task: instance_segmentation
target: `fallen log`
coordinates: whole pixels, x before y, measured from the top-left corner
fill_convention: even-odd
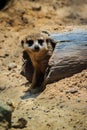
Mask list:
[[[55,81],[57,81],[63,78],[71,76],[74,74],[79,72],[82,71],[82,70],[87,68],[87,30],[73,30],[73,31],[61,33],[53,34],[51,36],[52,38],[59,42],[59,44],[57,44],[54,51],[52,56],[49,61],[49,67],[47,72],[46,73],[45,77],[46,83],[51,83]]]

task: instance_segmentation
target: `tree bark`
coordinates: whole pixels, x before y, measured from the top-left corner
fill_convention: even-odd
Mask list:
[[[46,73],[45,77],[46,83],[51,83],[55,81],[57,81],[63,78],[71,76],[74,74],[79,72],[82,71],[82,70],[87,68],[87,31],[85,30],[76,30],[72,31],[63,33],[54,34],[50,36],[54,38],[52,39],[54,39],[60,43],[58,44],[57,44],[54,51],[52,56],[49,61],[49,68],[47,69],[48,71]]]

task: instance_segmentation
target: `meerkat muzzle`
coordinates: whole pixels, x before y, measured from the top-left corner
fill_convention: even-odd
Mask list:
[[[34,48],[34,51],[38,52],[40,50],[39,46],[36,45]]]

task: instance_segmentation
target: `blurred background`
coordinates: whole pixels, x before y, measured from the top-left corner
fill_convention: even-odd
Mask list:
[[[86,25],[87,25],[87,0],[77,0],[79,1],[73,0],[0,0],[0,22],[1,26],[8,27],[12,27],[18,30],[25,28],[27,28],[27,27],[31,30],[35,28],[40,29],[40,28],[50,30],[58,30],[62,28],[64,27],[62,26],[74,26],[81,25],[79,26]]]

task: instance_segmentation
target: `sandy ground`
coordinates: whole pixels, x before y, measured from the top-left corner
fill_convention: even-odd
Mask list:
[[[22,50],[21,46],[20,41],[28,32],[46,30],[50,32],[59,32],[71,30],[74,28],[87,28],[87,0],[77,0],[79,1],[73,0],[44,0],[43,2],[40,0],[15,0],[9,7],[2,11],[0,11],[0,99],[4,102],[8,102],[9,100],[14,103],[15,108],[12,117],[12,126],[15,125],[19,118],[23,118],[27,121],[27,125],[22,130],[87,130],[87,70],[84,70],[80,73],[76,74],[71,77],[63,79],[55,83],[48,85],[42,93],[31,96],[23,91],[27,89],[27,80],[21,74],[20,76],[21,68],[23,63],[22,58]],[[20,128],[11,128],[11,130],[15,130],[16,129],[20,130]]]

